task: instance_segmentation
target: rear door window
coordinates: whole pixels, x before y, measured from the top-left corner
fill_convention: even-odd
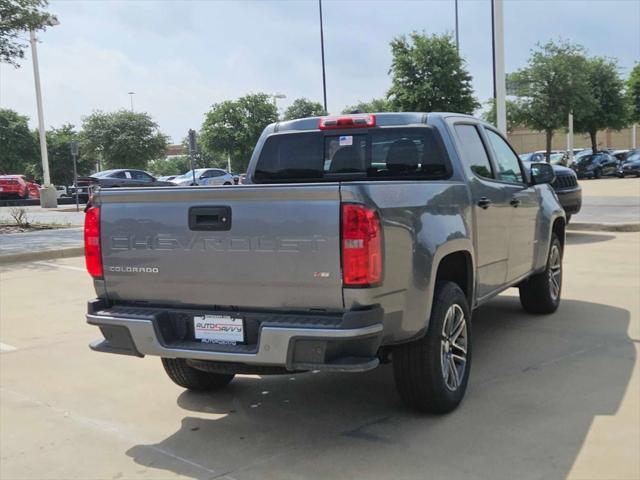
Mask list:
[[[314,132],[274,135],[268,138],[259,157],[254,175],[254,182],[259,183],[304,181],[331,181],[402,178],[425,179],[442,179],[448,177],[450,170],[448,159],[437,133],[433,128],[421,128],[393,128],[377,129],[366,132],[349,134]]]
[[[456,133],[459,138],[462,151],[462,159],[470,168],[472,172],[481,177],[493,179],[494,177],[488,155],[476,126],[469,124],[456,124],[455,129]]]

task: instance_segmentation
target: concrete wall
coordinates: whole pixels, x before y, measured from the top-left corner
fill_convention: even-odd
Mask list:
[[[545,133],[537,132],[522,128],[517,128],[507,135],[511,144],[518,153],[524,153],[546,149]],[[598,148],[625,149],[632,148],[632,127],[617,131],[607,130],[598,132],[597,136]],[[558,130],[553,136],[552,145],[552,149],[562,150],[566,149],[567,144],[566,133]],[[574,148],[586,148],[591,146],[589,135],[580,135],[576,134],[574,137]],[[640,144],[640,126],[638,126],[636,132],[637,143]]]

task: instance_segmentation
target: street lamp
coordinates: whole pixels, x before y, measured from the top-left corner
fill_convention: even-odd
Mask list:
[[[276,93],[271,95],[272,99],[273,97],[273,103],[276,107],[277,109],[277,99],[282,99],[286,98],[286,95],[282,93]]]
[[[51,185],[49,167],[45,127],[43,112],[42,98],[37,51],[37,40],[34,29],[30,29],[30,41],[32,52],[32,58],[34,73],[34,77],[38,118],[39,134],[42,166],[43,170],[43,184],[40,190],[40,199],[41,207],[46,208],[57,208],[57,197],[55,188]],[[56,17],[50,16],[42,25],[51,26],[60,25]]]
[[[133,95],[135,95],[135,92],[131,91],[127,93],[130,97],[130,107],[132,113],[133,111]]]

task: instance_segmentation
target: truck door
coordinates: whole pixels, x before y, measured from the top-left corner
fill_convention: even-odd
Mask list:
[[[506,214],[510,218],[509,225],[509,239],[507,281],[511,282],[529,273],[533,266],[535,247],[535,236],[537,217],[540,210],[537,192],[533,186],[528,185],[517,155],[499,133],[485,126],[484,130],[490,146],[497,172],[498,179],[502,181],[510,208],[510,212]]]
[[[502,183],[498,182],[477,126],[470,123],[455,123],[454,128],[459,142],[462,159],[465,165],[471,171],[469,175],[469,185],[472,198],[474,225],[474,241],[476,253],[477,276],[476,287],[479,299],[500,288],[506,282],[508,251],[508,226],[511,207],[506,193]]]

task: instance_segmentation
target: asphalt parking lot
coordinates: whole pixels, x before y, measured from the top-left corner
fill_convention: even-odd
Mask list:
[[[183,391],[167,379],[157,358],[122,357],[91,352],[86,345],[98,336],[98,331],[84,323],[85,300],[95,295],[80,257],[3,266],[0,272],[0,479],[74,479],[185,478],[206,479],[360,478],[538,479],[640,479],[640,360],[640,233],[568,233],[563,299],[559,312],[542,318],[523,313],[513,289],[474,313],[474,359],[467,398],[456,412],[442,417],[419,415],[405,409],[396,394],[389,365],[364,374],[308,374],[266,377],[238,376],[226,390],[217,394],[196,394]]]

